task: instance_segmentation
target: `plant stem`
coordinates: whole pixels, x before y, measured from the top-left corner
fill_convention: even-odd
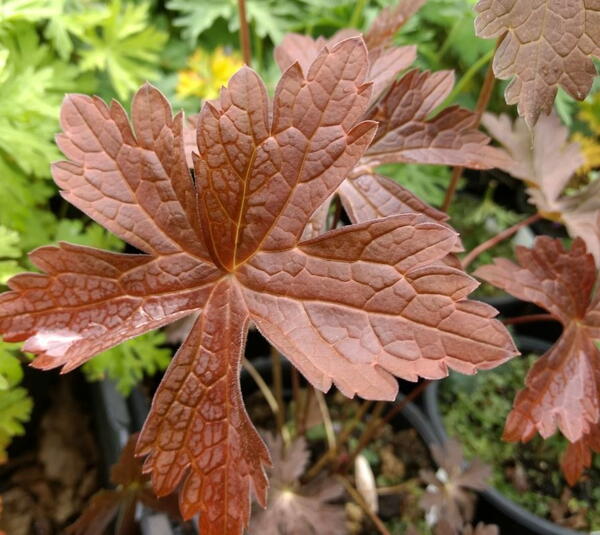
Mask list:
[[[419,396],[428,386],[432,382],[429,380],[423,380],[406,396],[389,411],[384,418],[380,420],[378,416],[372,420],[372,424],[366,428],[357,446],[350,456],[350,458],[344,463],[347,468],[352,465],[356,457],[369,443],[387,423],[388,423],[398,414],[411,402]]]
[[[243,58],[247,66],[251,66],[251,51],[250,38],[247,18],[246,11],[245,0],[238,0],[238,8],[240,31],[240,46],[242,50]]]
[[[406,490],[419,485],[422,484],[422,480],[419,478],[412,478],[394,486],[382,487],[377,488],[377,494],[380,496],[392,495],[401,493],[406,491]]]
[[[485,58],[488,63],[488,67],[483,85],[481,89],[474,113],[475,113],[475,119],[473,129],[478,127],[482,116],[489,103],[494,88],[495,80],[492,58],[503,38],[498,39],[495,47],[470,69],[456,87],[454,93],[462,84],[465,85],[468,80],[464,81],[471,70]],[[441,208],[442,211],[447,212],[452,202],[460,179],[465,167],[455,167]],[[481,66],[479,64],[477,71]]]
[[[355,7],[348,25],[351,28],[355,28],[359,25],[365,5],[366,5],[366,0],[357,0]]]
[[[349,459],[344,462],[345,467],[353,466],[355,460],[358,455],[374,437],[381,428],[379,424],[381,415],[384,409],[386,404],[380,401],[376,403],[375,407],[371,414],[369,423],[365,428],[360,436],[359,441],[355,449],[350,455]]]
[[[486,251],[512,236],[522,228],[527,226],[541,219],[540,215],[536,213],[503,231],[477,246],[466,255],[462,261],[462,267],[466,270],[469,265],[481,254]]]
[[[353,419],[349,422],[348,422],[339,436],[336,445],[335,449],[328,449],[306,473],[303,478],[303,482],[306,483],[312,480],[325,466],[328,462],[333,460],[338,454],[340,445],[344,444],[348,439],[356,427],[362,420],[367,411],[368,411],[373,403],[374,402],[366,399],[361,405]]]
[[[334,450],[337,449],[335,435],[332,422],[325,398],[324,394],[320,390],[315,390],[314,394],[315,394],[318,405],[322,416],[328,444],[330,450]]]
[[[348,479],[342,476],[338,476],[339,480],[355,502],[360,506],[375,526],[381,535],[391,535],[382,520],[374,513]]]
[[[304,402],[303,409],[298,435],[303,436],[306,431],[307,423],[310,410],[311,398],[315,391],[314,387],[311,385],[307,385],[306,393],[304,397]]]
[[[294,404],[294,422],[295,434],[298,435],[300,427],[301,415],[302,405],[301,407],[300,392],[300,381],[299,374],[296,368],[292,367],[291,375],[292,381],[292,388]]]
[[[257,385],[259,389],[265,398],[275,416],[279,412],[279,408],[276,400],[270,388],[256,369],[251,362],[244,358],[243,361],[243,366],[253,379]]]
[[[556,317],[551,314],[534,314],[511,318],[503,319],[502,322],[506,325],[513,325],[534,322],[559,321]]]
[[[454,167],[450,182],[447,189],[443,203],[440,209],[444,212],[447,212],[451,204],[459,182],[465,167]]]
[[[495,51],[493,48],[485,54],[474,63],[458,81],[451,92],[440,107],[442,109],[448,106],[454,102],[457,96],[461,94],[464,89],[481,69],[485,65],[491,60]]]
[[[272,374],[273,378],[273,386],[274,394],[278,407],[278,411],[276,415],[277,430],[281,433],[285,424],[285,407],[283,397],[283,383],[282,374],[281,357],[278,351],[273,347],[271,347]]]

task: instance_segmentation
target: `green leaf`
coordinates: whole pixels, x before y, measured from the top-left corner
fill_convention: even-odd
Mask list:
[[[378,167],[377,172],[392,178],[423,200],[430,204],[437,206],[441,205],[444,198],[445,192],[449,183],[451,174],[449,168],[445,166],[432,165],[398,164],[389,164]]]
[[[53,45],[58,54],[62,59],[67,60],[71,55],[74,49],[74,45],[72,36],[80,36],[91,28],[101,23],[103,19],[108,16],[108,7],[97,4],[90,5],[82,3],[78,0],[53,0],[58,12],[49,19],[45,30],[44,35]]]
[[[134,387],[141,381],[144,375],[151,376],[167,368],[171,358],[171,349],[160,346],[165,345],[166,339],[164,333],[154,331],[130,340],[95,357],[83,365],[83,370],[87,379],[91,381],[101,380],[108,377],[114,381],[119,391],[125,395],[129,394]]]
[[[149,23],[149,2],[144,2],[139,4],[129,3],[124,4],[119,0],[111,0],[108,11],[96,23],[84,31],[78,36],[87,47],[81,51],[80,69],[106,71],[118,96],[123,100],[144,81],[158,76],[156,70],[160,52],[168,37],[166,33],[160,31]]]
[[[172,0],[166,4],[168,9],[181,13],[174,21],[174,25],[184,28],[182,34],[193,46],[201,34],[212,26],[217,19],[221,18],[228,19],[232,17],[234,12],[235,3],[230,0],[223,0],[216,2],[213,0]]]
[[[24,21],[35,22],[55,16],[59,14],[56,1],[40,0],[3,0],[0,4],[0,34],[16,22]]]
[[[7,457],[6,449],[10,443],[12,437],[24,434],[23,424],[29,420],[33,406],[32,400],[25,389],[19,386],[23,376],[23,372],[20,361],[12,352],[17,349],[17,344],[10,344],[0,341],[0,463],[5,462]]]
[[[19,237],[18,233],[0,225],[0,258],[19,258],[22,254],[22,253],[19,247]]]
[[[166,4],[168,9],[178,12],[179,16],[174,21],[175,25],[183,28],[182,35],[194,46],[199,36],[207,30],[220,18],[226,19],[229,30],[234,32],[239,30],[239,20],[236,0],[221,0],[216,2],[212,0],[172,0]],[[303,14],[294,3],[277,0],[247,0],[246,9],[248,20],[259,37],[269,37],[273,43],[278,43],[286,32],[290,30],[295,18]]]
[[[123,250],[125,244],[119,239],[94,222],[92,222],[86,225],[84,221],[80,220],[62,219],[57,224],[53,242],[63,241],[92,247],[117,251]]]

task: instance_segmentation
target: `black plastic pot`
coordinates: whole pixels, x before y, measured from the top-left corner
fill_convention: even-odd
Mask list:
[[[92,397],[94,404],[96,426],[103,458],[102,475],[106,483],[109,479],[110,467],[117,462],[118,458],[130,435],[140,429],[150,408],[147,398],[136,388],[127,399],[118,391],[112,381],[106,379],[99,382],[91,384]],[[144,507],[140,507],[137,512],[141,535],[177,535],[182,533],[179,527],[173,525],[167,515],[160,513],[156,513]]]
[[[547,535],[577,535],[582,533],[558,525],[534,514],[509,499],[493,487],[481,492],[483,499],[507,520],[502,523],[507,525],[512,533],[517,533]],[[439,382],[433,382],[427,389],[424,396],[426,413],[432,429],[427,431],[427,437],[436,436],[432,443],[441,443],[447,440],[448,436],[446,432],[439,407],[438,394]],[[542,340],[526,337],[519,337],[516,344],[522,353],[543,353],[549,348],[549,344]],[[423,434],[423,439],[428,440]]]
[[[508,294],[503,294],[505,295],[475,297],[474,299],[485,302],[498,310],[501,317],[514,317],[522,314],[522,311],[526,305],[526,303]]]

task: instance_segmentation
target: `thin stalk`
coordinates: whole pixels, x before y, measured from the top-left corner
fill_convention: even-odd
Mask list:
[[[533,314],[512,318],[503,319],[502,322],[506,325],[512,325],[528,323],[533,322],[540,322],[559,321],[556,317],[551,314]]]
[[[419,478],[413,478],[405,481],[399,484],[392,486],[384,487],[380,487],[376,489],[379,496],[384,496],[398,494],[412,488],[416,485],[422,484],[422,480]]]
[[[462,261],[462,267],[466,270],[469,265],[481,254],[497,245],[503,241],[509,238],[519,231],[522,228],[530,225],[541,219],[540,215],[537,213],[521,221],[499,233],[476,247],[465,256]]]
[[[379,424],[381,415],[385,407],[386,403],[380,401],[376,403],[375,407],[371,414],[369,422],[363,431],[360,437],[357,445],[353,452],[350,455],[349,459],[344,462],[345,467],[353,465],[355,460],[358,455],[374,437],[381,428]]]
[[[249,29],[246,12],[245,0],[238,0],[238,8],[240,31],[240,45],[242,52],[244,61],[247,66],[251,66],[251,56],[252,58]]]
[[[356,458],[362,451],[380,431],[386,425],[397,415],[411,402],[419,396],[428,386],[432,382],[429,380],[425,380],[420,383],[406,396],[399,402],[387,413],[383,419],[379,419],[379,415],[372,420],[372,425],[368,426],[363,433],[356,448],[345,463],[346,467],[352,466]]]
[[[308,384],[304,398],[304,403],[300,425],[298,435],[303,436],[306,432],[307,423],[310,410],[311,400],[312,394],[313,396],[315,392],[315,388]]]
[[[358,27],[362,16],[363,11],[366,5],[366,0],[357,0],[356,4],[349,23],[349,27],[354,28]]]
[[[339,436],[335,448],[327,450],[306,473],[303,478],[303,482],[306,483],[310,481],[331,461],[337,456],[341,445],[344,445],[356,427],[362,420],[367,411],[368,411],[373,403],[374,402],[366,399],[361,405],[354,418],[346,424]]]
[[[253,379],[257,385],[259,389],[265,398],[270,408],[274,415],[277,415],[279,411],[279,407],[275,398],[271,390],[260,374],[256,369],[251,362],[244,358],[243,361],[243,366]]]
[[[294,426],[296,435],[298,435],[299,430],[300,426],[301,416],[301,409],[300,382],[299,374],[296,368],[292,367],[291,375],[292,381],[292,389],[294,405]]]
[[[272,367],[273,387],[274,395],[277,402],[278,410],[276,417],[277,429],[281,434],[285,423],[285,406],[283,396],[283,383],[282,372],[281,357],[279,353],[275,348],[271,347],[271,357]]]
[[[440,108],[443,109],[455,101],[456,97],[462,93],[464,89],[473,79],[482,68],[484,66],[491,60],[496,50],[492,48],[492,49],[478,59],[465,73],[458,81],[452,91],[444,101]]]
[[[488,67],[483,85],[481,89],[474,113],[476,117],[473,127],[478,127],[482,116],[489,103],[492,95],[495,82],[495,78],[492,59],[494,54],[503,39],[503,35],[496,43],[496,47],[478,61],[465,75],[457,85],[453,93],[462,88],[469,80],[468,75],[472,70],[474,75],[474,69],[477,65],[477,71],[485,63],[484,58],[488,63]],[[455,167],[441,208],[443,212],[447,212],[451,204],[464,169],[464,167]],[[449,95],[454,98],[453,94]]]
[[[440,64],[442,59],[452,44],[457,33],[465,18],[465,14],[464,16],[458,18],[452,27],[446,38],[442,44],[437,54],[440,60]]]
[[[359,493],[350,482],[347,478],[338,475],[338,479],[351,497],[363,510],[372,522],[381,535],[391,535],[383,522],[371,509]]]
[[[459,182],[464,170],[464,167],[454,167],[453,170],[450,182],[447,189],[443,203],[441,207],[441,211],[447,212],[451,204],[455,194]]]
[[[327,440],[328,444],[330,450],[337,448],[336,444],[336,440],[332,422],[325,398],[324,394],[320,390],[315,390],[315,394],[316,398],[323,421]]]

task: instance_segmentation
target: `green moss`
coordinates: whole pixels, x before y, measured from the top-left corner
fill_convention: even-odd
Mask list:
[[[557,434],[544,441],[538,435],[527,444],[508,443],[501,440],[505,419],[510,411],[515,394],[523,385],[524,377],[537,357],[531,354],[526,357],[518,357],[495,371],[480,372],[477,376],[462,376],[455,374],[442,383],[440,391],[440,405],[447,433],[461,439],[467,458],[478,457],[493,467],[491,484],[503,494],[539,516],[550,518],[551,509],[562,504],[567,510],[566,516],[577,516],[587,523],[586,529],[600,529],[600,472],[597,461],[584,480],[572,489],[570,494],[559,467],[560,456],[566,445],[566,439]],[[519,470],[528,490],[517,490],[509,476]]]

